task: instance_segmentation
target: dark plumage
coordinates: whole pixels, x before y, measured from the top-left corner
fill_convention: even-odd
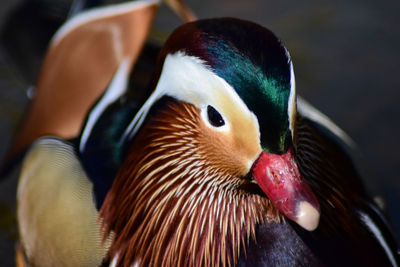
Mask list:
[[[42,138],[33,145],[26,158],[22,171],[18,199],[21,242],[28,259],[34,265],[62,264],[61,259],[83,265],[86,259],[93,256],[91,263],[109,263],[119,266],[227,266],[388,266],[398,264],[397,247],[384,218],[364,188],[349,153],[345,137],[336,134],[339,130],[300,98],[297,109],[293,67],[288,51],[272,32],[254,23],[231,18],[199,20],[182,26],[169,37],[159,55],[152,85],[153,92],[147,100],[138,99],[127,89],[132,56],[121,59],[104,92],[87,114],[86,121],[79,137],[70,142],[57,138]],[[75,217],[68,224],[68,216],[61,216],[64,210]],[[44,204],[31,207],[31,199]],[[281,192],[277,196],[268,193],[272,190]],[[56,231],[60,232],[60,236],[46,235]],[[40,183],[49,183],[47,192]],[[68,39],[68,32],[58,40]],[[36,234],[43,235],[39,243]]]

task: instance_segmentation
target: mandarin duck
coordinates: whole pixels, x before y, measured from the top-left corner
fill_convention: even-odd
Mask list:
[[[230,18],[200,20],[183,24],[172,33],[161,49],[147,99],[137,98],[129,82],[130,72],[146,36],[157,5],[156,1],[139,1],[84,12],[71,19],[55,35],[45,58],[37,86],[37,92],[11,153],[15,155],[24,147],[29,146],[22,165],[17,194],[20,242],[17,248],[17,263],[21,266],[286,266],[397,266],[399,259],[396,244],[386,219],[366,191],[349,152],[351,141],[344,132],[304,100],[296,95],[294,69],[289,53],[282,43],[270,30],[251,22]],[[129,30],[134,23],[141,25],[135,30]]]

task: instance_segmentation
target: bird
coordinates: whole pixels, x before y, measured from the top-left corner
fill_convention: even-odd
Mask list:
[[[129,75],[134,61],[129,55],[112,62],[114,70],[102,93],[105,77],[94,91],[97,99],[90,98],[87,115],[80,110],[79,117],[84,117],[82,126],[76,121],[67,132],[41,133],[25,139],[23,145],[32,142],[23,160],[17,193],[19,240],[17,250],[20,263],[42,266],[336,266],[398,266],[399,258],[396,242],[383,213],[367,192],[349,151],[353,144],[350,138],[325,116],[297,95],[292,58],[282,42],[268,29],[255,23],[233,18],[201,19],[183,24],[168,37],[158,56],[148,99],[137,99],[129,87]],[[57,45],[74,29],[67,26],[57,33],[54,41]]]

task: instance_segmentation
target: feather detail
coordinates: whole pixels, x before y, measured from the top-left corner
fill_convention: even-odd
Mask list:
[[[298,115],[296,128],[297,132],[297,158],[300,171],[307,181],[320,202],[321,208],[321,224],[330,234],[336,233],[337,229],[344,229],[346,233],[353,237],[357,236],[359,230],[357,215],[348,208],[349,202],[356,206],[359,204],[359,198],[366,195],[358,173],[354,166],[352,161],[347,155],[345,151],[340,149],[340,145],[334,142],[334,138],[330,139],[322,135],[317,129],[315,123]],[[329,219],[334,217],[335,220]]]
[[[23,122],[15,139],[8,156],[11,159],[35,140],[44,135],[54,135],[65,139],[74,138],[79,134],[87,112],[99,96],[101,96],[120,64],[125,60],[129,72],[133,64],[137,59],[149,30],[157,8],[157,0],[142,0],[97,8],[83,12],[67,21],[54,35],[42,64],[35,91],[35,97],[30,105]]]
[[[154,116],[150,117],[140,133],[134,140],[129,153],[118,174],[100,212],[104,220],[105,233],[112,231],[116,233],[109,255],[112,259],[118,253],[118,265],[127,266],[140,259],[142,265],[171,266],[232,266],[237,260],[242,249],[244,250],[250,239],[254,239],[256,224],[271,221],[278,222],[282,220],[278,212],[264,195],[257,190],[258,187],[247,179],[233,174],[235,169],[229,170],[210,160],[207,147],[211,145],[205,141],[201,128],[200,111],[192,105],[167,100],[159,106]]]
[[[93,186],[82,167],[78,159],[73,146],[64,140],[52,137],[43,137],[33,144],[25,158],[21,171],[17,195],[18,207],[18,224],[22,248],[32,266],[98,266],[106,255],[112,238],[106,237],[102,241],[102,236],[100,232],[101,222],[97,220],[98,212],[95,208],[91,192]]]
[[[362,182],[361,178],[354,162],[349,153],[349,145],[346,139],[342,139],[337,135],[337,131],[331,131],[330,125],[322,124],[313,118],[303,117],[300,112],[297,116],[296,129],[296,157],[300,171],[307,181],[318,199],[321,210],[320,226],[315,232],[305,234],[300,231],[296,231],[318,257],[330,266],[356,265],[371,266],[390,266],[396,254],[396,245],[389,227],[379,213]],[[370,222],[376,222],[381,232],[375,238],[371,234],[375,229]]]

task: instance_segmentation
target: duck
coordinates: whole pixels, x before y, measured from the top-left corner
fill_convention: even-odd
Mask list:
[[[349,151],[353,145],[351,139],[336,125],[302,98],[297,96],[293,64],[289,52],[275,34],[263,26],[236,18],[221,18],[197,20],[183,24],[168,37],[159,54],[147,98],[138,98],[130,87],[130,73],[149,28],[141,31],[135,45],[128,45],[133,33],[118,35],[116,29],[107,31],[105,36],[113,41],[111,48],[101,42],[110,53],[101,53],[108,61],[89,60],[83,57],[95,49],[87,45],[73,46],[77,36],[93,41],[93,35],[79,34],[103,22],[99,17],[110,20],[124,16],[153,18],[157,2],[145,0],[91,11],[76,16],[56,33],[43,64],[34,101],[23,129],[33,129],[17,137],[15,153],[29,145],[22,164],[17,194],[19,241],[17,248],[17,263],[21,266],[309,266],[399,266],[398,248],[387,219],[367,191]],[[87,63],[82,69],[103,73],[86,78],[72,64],[70,51],[82,52],[75,59]],[[70,101],[58,93],[69,90],[58,86],[70,86],[73,79],[79,82],[79,88],[71,87],[70,94],[77,93],[86,100]],[[52,102],[55,96],[64,101]],[[47,114],[53,121],[38,114]]]

